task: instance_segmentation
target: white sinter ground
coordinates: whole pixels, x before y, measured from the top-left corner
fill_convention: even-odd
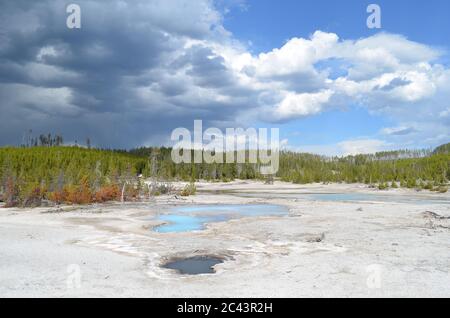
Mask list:
[[[277,182],[273,185],[265,185],[260,182],[237,181],[232,183],[198,183],[199,194],[186,198],[172,196],[161,196],[149,203],[108,204],[99,206],[25,209],[0,209],[0,297],[102,297],[106,296],[125,297],[364,297],[450,297],[450,218],[450,195],[402,190],[377,191],[362,185],[299,185]],[[162,234],[151,230],[161,223],[153,218],[175,206],[201,204],[248,204],[282,204],[289,208],[289,217],[255,217],[210,224],[205,231]],[[216,266],[216,273],[208,275],[183,276],[159,266],[173,257],[187,257],[196,255],[211,255],[224,257],[227,261]],[[388,195],[405,203],[370,202],[324,202],[301,199],[301,194],[309,192],[336,193],[370,193]],[[445,200],[424,204],[414,200],[408,201],[409,196],[422,196],[424,200],[441,197]],[[248,197],[241,196],[243,192],[253,193]]]

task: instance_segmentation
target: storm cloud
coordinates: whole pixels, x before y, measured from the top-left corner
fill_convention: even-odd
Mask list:
[[[399,127],[413,127],[415,133],[391,133],[382,135],[399,143],[415,138],[434,144],[446,140],[450,134],[448,123],[448,102],[450,95],[450,69],[436,62],[444,53],[426,45],[411,41],[400,35],[382,33],[357,40],[341,40],[337,34],[316,31],[307,38],[292,38],[279,48],[256,55],[223,27],[223,15],[213,0],[149,0],[121,1],[81,0],[77,2],[81,9],[81,29],[69,29],[66,25],[68,1],[59,0],[27,1],[27,0],[0,2],[0,110],[2,121],[0,128],[0,144],[19,145],[25,132],[31,129],[36,133],[61,133],[67,141],[82,141],[89,137],[95,146],[120,148],[167,144],[172,130],[178,127],[192,128],[194,119],[203,119],[205,126],[226,127],[247,127],[259,122],[282,123],[352,105],[357,105],[388,118]]]
[[[248,91],[234,86],[233,74],[226,68],[222,57],[215,55],[208,46],[201,43],[218,42],[228,37],[221,25],[221,17],[210,1],[77,1],[81,9],[82,29],[69,29],[66,25],[66,1],[28,1],[2,2],[0,13],[1,42],[0,47],[0,110],[4,119],[0,131],[0,144],[16,144],[20,142],[23,132],[32,129],[39,133],[51,132],[63,134],[67,140],[82,140],[88,136],[99,146],[118,147],[131,147],[143,144],[166,142],[171,130],[180,126],[190,126],[195,118],[219,121],[232,119],[247,103]]]

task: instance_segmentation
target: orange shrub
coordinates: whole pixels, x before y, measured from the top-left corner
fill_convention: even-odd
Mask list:
[[[121,195],[121,191],[117,185],[109,185],[107,186],[102,187],[95,193],[94,197],[94,201],[100,203],[110,201],[120,200]]]
[[[5,192],[2,199],[5,203],[5,207],[12,207],[17,205],[19,201],[19,188],[14,178],[12,177],[8,177],[5,184]]]
[[[118,185],[109,185],[101,187],[98,191],[93,194],[90,189],[90,188],[85,185],[76,186],[74,185],[65,186],[62,191],[55,191],[48,194],[48,199],[54,202],[59,204],[63,203],[72,204],[88,204],[94,202],[101,203],[111,201],[119,201],[121,197],[121,191]]]
[[[93,198],[90,188],[83,185],[77,186],[72,185],[64,187],[64,192],[67,194],[64,201],[69,204],[87,204],[92,202],[92,198]]]
[[[58,204],[60,204],[66,201],[67,193],[66,191],[62,190],[60,191],[55,191],[48,194],[48,198],[49,200]]]

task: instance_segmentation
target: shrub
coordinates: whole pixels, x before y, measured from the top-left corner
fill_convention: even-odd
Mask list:
[[[187,196],[194,195],[196,192],[196,187],[194,183],[190,183],[183,188],[180,193],[181,196]]]
[[[162,183],[164,184],[160,184],[157,188],[157,189],[160,193],[161,194],[166,194],[170,193],[173,189],[172,185],[167,183]]]
[[[111,201],[119,201],[121,197],[121,192],[118,186],[116,185],[109,185],[101,187],[95,194],[94,197],[94,201],[98,203],[106,202]]]
[[[173,190],[173,186],[169,183],[163,183],[154,182],[151,186],[151,194],[157,196],[164,194],[168,194],[172,192]]]
[[[53,202],[57,204],[61,204],[65,202],[66,202],[67,194],[67,192],[63,189],[64,190],[56,191],[52,192],[47,195],[48,199]]]
[[[433,190],[434,187],[432,182],[429,181],[425,184],[424,189],[429,190]]]
[[[6,178],[3,200],[5,203],[5,207],[13,207],[18,205],[19,201],[19,188],[16,182],[14,177],[10,176]]]
[[[448,188],[444,186],[441,186],[436,190],[440,193],[446,193],[448,190]]]
[[[128,183],[125,187],[123,195],[123,200],[126,201],[134,201],[139,198],[139,189],[133,185],[128,185]],[[121,197],[121,193],[120,191],[120,195]]]
[[[27,207],[31,207],[40,206],[46,194],[47,190],[37,182],[31,182],[22,188],[20,192],[20,201],[22,206]]]
[[[406,187],[412,189],[410,188],[415,188],[417,185],[417,183],[415,179],[408,179],[406,185]]]
[[[80,185],[71,185],[64,187],[64,191],[66,194],[65,202],[69,204],[87,204],[92,202],[93,196],[89,186],[88,179],[87,177],[83,177],[81,181]]]

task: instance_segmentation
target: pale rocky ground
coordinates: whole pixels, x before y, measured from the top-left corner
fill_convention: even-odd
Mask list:
[[[286,297],[450,297],[450,218],[450,195],[403,190],[377,191],[362,185],[311,185],[303,186],[277,182],[273,186],[260,183],[238,181],[229,184],[215,183],[198,183],[199,194],[186,198],[162,196],[150,203],[107,204],[98,206],[26,209],[0,209],[0,297]],[[210,224],[206,230],[197,232],[162,234],[151,230],[158,222],[153,219],[155,215],[176,205],[207,204],[265,203],[285,205],[290,209],[289,216],[248,218]],[[325,202],[300,200],[289,198],[276,198],[276,194],[310,192],[375,192],[398,196],[419,195],[425,197],[443,196],[448,202],[434,204],[362,202]],[[172,257],[207,254],[221,256],[228,260],[216,266],[216,274],[185,276],[159,266]],[[260,197],[242,197],[227,191],[261,193]]]

